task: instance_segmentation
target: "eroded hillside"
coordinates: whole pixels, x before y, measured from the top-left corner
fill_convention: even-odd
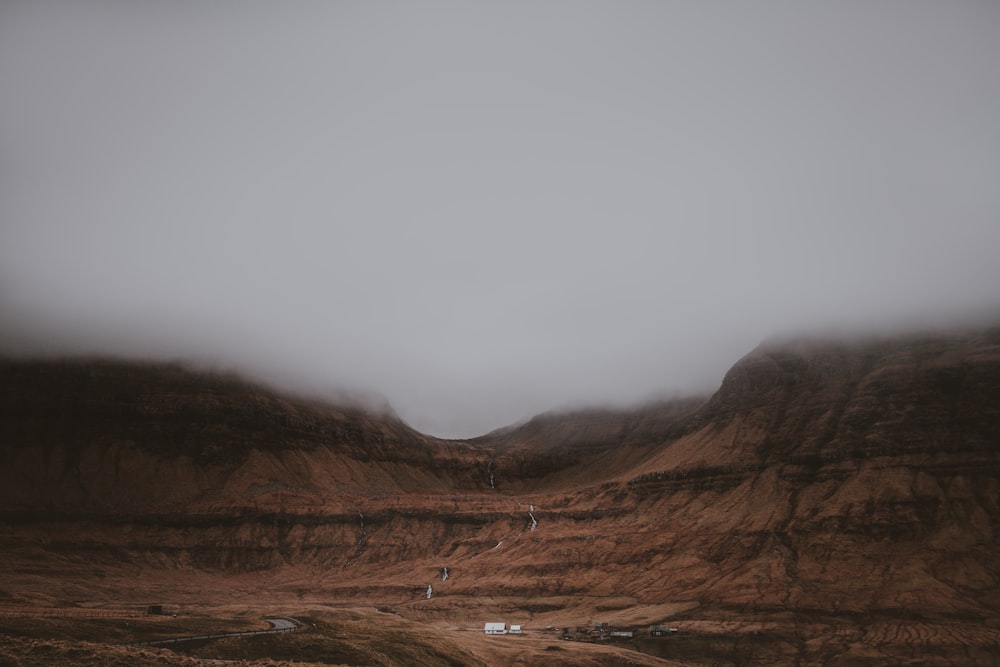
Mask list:
[[[394,418],[292,400],[232,379],[202,376],[174,367],[85,362],[5,362],[0,373],[0,458],[3,506],[3,597],[21,603],[42,589],[53,605],[113,591],[118,599],[202,599],[208,590],[227,599],[336,601],[389,607],[409,619],[474,626],[499,614],[516,615],[538,627],[600,620],[635,626],[670,620],[707,644],[659,643],[632,647],[696,663],[702,649],[724,661],[752,647],[752,662],[925,660],[932,664],[989,663],[1000,644],[1000,519],[1000,329],[961,334],[844,342],[812,341],[764,345],[735,364],[712,397],[652,405],[630,412],[597,411],[546,416],[472,441],[441,441],[418,434]]]
[[[318,498],[334,498],[344,493],[378,494],[484,488],[482,453],[462,443],[436,440],[420,435],[394,417],[288,398],[232,377],[193,372],[176,365],[131,364],[117,361],[4,362],[0,368],[0,432],[3,494],[6,507],[29,510],[70,508],[113,512],[142,510],[175,505],[189,511],[191,503],[223,506],[267,504],[268,498],[279,492],[298,492]]]

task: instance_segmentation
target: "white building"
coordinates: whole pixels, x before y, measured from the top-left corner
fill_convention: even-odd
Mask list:
[[[505,622],[487,622],[484,628],[485,635],[503,635],[508,633]]]
[[[509,630],[509,634],[522,634],[522,630],[520,625],[516,625],[512,624]]]

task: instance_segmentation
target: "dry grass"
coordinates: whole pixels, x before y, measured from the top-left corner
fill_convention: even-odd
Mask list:
[[[663,665],[672,663],[622,647],[560,641],[558,635],[535,630],[523,636],[486,637],[478,624],[471,627],[447,623],[427,623],[365,608],[311,608],[294,615],[303,625],[295,632],[179,644],[167,648],[118,646],[115,642],[252,627],[251,617],[261,611],[245,609],[243,614],[233,614],[233,608],[219,608],[218,619],[202,611],[200,615],[160,620],[149,619],[139,623],[111,619],[47,618],[36,624],[37,619],[5,619],[0,625],[0,666],[33,667],[71,665],[195,665],[207,660],[235,661],[245,665],[369,665],[376,666],[417,665],[449,667],[472,665],[576,665],[597,667],[603,665]]]

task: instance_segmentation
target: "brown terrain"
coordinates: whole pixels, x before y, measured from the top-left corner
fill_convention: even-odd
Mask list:
[[[597,410],[548,415],[469,441],[447,441],[421,435],[394,417],[289,398],[232,377],[195,372],[180,366],[92,360],[0,361],[0,665],[194,665],[221,658],[254,664],[487,665],[998,664],[1000,652],[1000,327],[971,332],[835,342],[816,340],[763,345],[735,364],[713,396],[648,405],[631,411]],[[123,646],[129,642],[267,627],[263,616],[294,617],[302,626],[294,632],[156,646]],[[482,634],[488,620],[523,625],[523,636]],[[598,621],[636,635],[618,639],[593,628]],[[677,628],[663,637],[649,636],[651,624]]]

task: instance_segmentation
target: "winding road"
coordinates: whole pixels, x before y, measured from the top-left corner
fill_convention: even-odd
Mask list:
[[[301,626],[296,620],[285,617],[265,617],[264,620],[270,624],[271,628],[266,630],[211,634],[138,642],[128,642],[122,645],[129,646],[156,646],[193,641],[218,639],[229,637],[241,637],[295,631]]]

